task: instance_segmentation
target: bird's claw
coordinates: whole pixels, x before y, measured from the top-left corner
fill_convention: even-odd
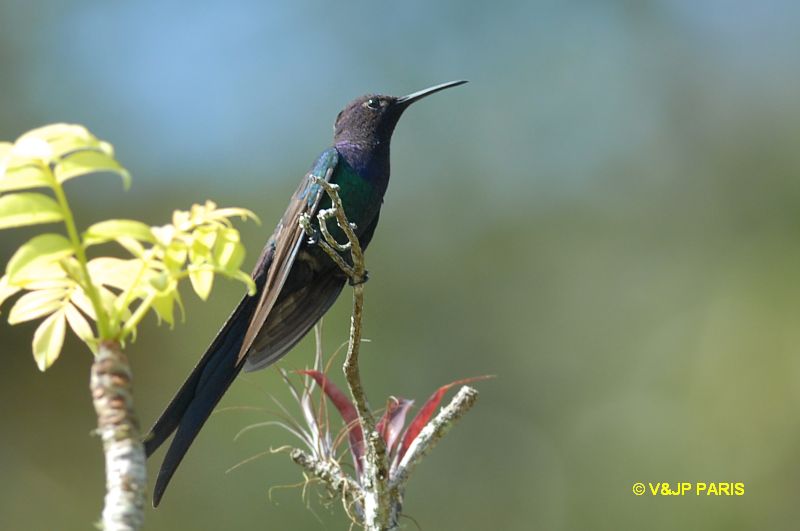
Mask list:
[[[318,229],[314,229],[309,235],[307,232],[308,239],[307,241],[308,245],[317,245],[320,240],[320,232]]]
[[[358,285],[361,285],[365,283],[369,280],[369,276],[368,271],[364,271],[363,275],[358,279],[356,279],[352,276],[349,277],[348,280],[349,285],[354,287]]]

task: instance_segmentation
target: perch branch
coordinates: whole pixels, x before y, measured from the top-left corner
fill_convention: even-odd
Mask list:
[[[320,460],[299,449],[293,449],[289,455],[291,460],[306,470],[312,476],[322,481],[327,487],[341,496],[345,502],[347,507],[353,504],[359,499],[361,488],[355,481],[345,474],[337,464],[329,460]]]
[[[322,237],[318,243],[348,277],[354,288],[349,345],[344,365],[345,377],[356,407],[362,427],[366,433],[374,431],[375,425],[361,382],[359,366],[359,355],[362,336],[361,327],[363,308],[363,295],[366,272],[363,251],[352,224],[348,220],[338,192],[339,186],[322,179],[311,177],[321,186],[331,199],[332,208],[321,210],[317,215]],[[327,227],[327,221],[333,217],[347,238],[348,242],[344,244],[338,243]],[[347,263],[337,249],[350,251],[352,266]],[[310,230],[308,218],[300,223],[308,234]]]
[[[412,472],[419,463],[437,444],[459,419],[474,405],[478,397],[478,391],[468,386],[463,386],[448,404],[440,410],[436,417],[429,421],[413,441],[398,465],[391,479],[391,489],[402,492]]]
[[[391,499],[389,485],[389,468],[385,441],[376,430],[374,417],[368,405],[367,397],[362,385],[359,366],[359,357],[362,338],[362,322],[364,298],[364,284],[367,278],[363,251],[353,225],[348,220],[338,191],[340,187],[325,180],[315,178],[315,182],[322,187],[331,200],[331,208],[321,210],[317,215],[322,237],[318,243],[348,277],[354,289],[349,342],[343,368],[348,387],[357,411],[366,445],[364,472],[362,476],[362,493],[365,530],[377,530],[396,528],[397,506]],[[347,243],[339,243],[327,228],[327,221],[333,217],[347,239]],[[349,251],[352,265],[348,264],[339,252]],[[306,218],[300,221],[304,229],[309,232],[310,221]]]
[[[319,231],[314,230],[309,215],[301,216],[300,223],[302,228],[331,258],[348,277],[353,289],[353,302],[348,348],[343,370],[356,409],[366,448],[360,483],[348,477],[336,463],[315,459],[297,448],[290,453],[291,459],[314,477],[321,480],[332,490],[340,494],[346,506],[355,506],[365,531],[390,531],[398,528],[398,515],[401,509],[405,486],[414,468],[436,445],[462,415],[472,407],[479,395],[475,389],[464,385],[446,407],[420,431],[394,471],[390,468],[388,451],[383,436],[377,431],[374,416],[370,410],[360,377],[359,363],[364,297],[364,284],[367,278],[362,247],[352,225],[347,218],[338,191],[339,187],[324,180],[313,177],[314,181],[321,186],[330,198],[332,207],[318,212]],[[327,222],[333,218],[349,241],[341,244],[328,229]],[[348,251],[350,262],[341,254]]]

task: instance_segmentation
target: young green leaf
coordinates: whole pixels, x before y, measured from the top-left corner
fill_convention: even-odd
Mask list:
[[[7,192],[42,187],[50,187],[53,181],[51,174],[41,164],[37,164],[25,163],[27,164],[6,167],[4,172],[0,169],[0,192]]]
[[[251,219],[260,226],[261,222],[257,215],[248,209],[231,207],[232,208],[225,208],[217,209],[210,213],[209,218],[211,220],[226,220],[231,217],[238,216],[241,220]]]
[[[58,204],[50,197],[37,193],[17,193],[0,196],[0,229],[25,226],[59,221],[63,219],[63,214]]]
[[[151,287],[155,289],[156,291],[164,293],[170,289],[174,289],[175,280],[171,278],[167,272],[155,272],[148,277],[148,281]]]
[[[7,275],[2,276],[4,277],[0,277],[0,306],[10,297],[16,294],[21,289],[18,287],[9,285]]]
[[[44,269],[61,259],[72,255],[74,251],[69,240],[60,234],[49,233],[36,236],[21,246],[8,262],[6,270],[9,282],[16,285],[29,279],[43,278]]]
[[[65,314],[64,310],[59,310],[51,315],[41,323],[35,332],[32,345],[34,358],[40,370],[44,371],[51,366],[58,357],[62,349],[65,332]]]
[[[15,286],[31,291],[53,289],[58,288],[66,290],[74,288],[76,285],[75,281],[70,278],[66,277],[63,271],[58,269],[59,265],[55,264],[43,269],[43,274],[42,278],[23,279],[23,281],[15,283]],[[60,271],[60,276],[55,273]]]
[[[149,243],[155,243],[155,238],[149,226],[139,221],[122,219],[114,219],[97,223],[89,227],[85,232],[83,237],[84,243],[88,246],[115,240],[130,238]]]
[[[251,276],[242,271],[239,270],[232,273],[223,273],[227,276],[234,279],[244,283],[247,288],[249,296],[253,296],[257,293],[257,288]]]
[[[26,293],[18,299],[10,311],[8,321],[12,325],[31,320],[51,314],[63,306],[66,293],[65,289],[53,289],[33,291]]]
[[[93,320],[97,321],[97,316],[93,305],[90,299],[81,287],[77,287],[72,293],[70,299],[71,303],[73,304]]]
[[[127,320],[131,315],[130,309],[127,307],[123,308],[119,313],[116,309],[118,299],[125,296],[125,294],[118,295],[103,286],[99,286],[98,290],[103,308],[107,315],[113,315],[118,314],[121,321]]]
[[[163,319],[166,322],[172,327],[174,326],[174,305],[177,293],[177,290],[173,289],[157,296],[152,301],[152,307],[159,319],[159,321]]]
[[[117,243],[118,243],[136,258],[143,259],[145,258],[145,248],[137,239],[130,237],[121,236],[116,239]]]
[[[164,264],[170,271],[175,272],[181,270],[186,260],[187,254],[187,249],[185,243],[178,241],[174,241],[164,250]]]
[[[70,327],[77,337],[92,348],[93,348],[96,341],[93,330],[84,316],[73,304],[67,304],[64,309],[67,321]]]
[[[238,270],[244,260],[245,254],[245,250],[240,241],[239,231],[232,229],[222,229],[219,234],[214,252],[214,261],[220,268],[227,272],[232,272]]]
[[[93,282],[98,285],[104,285],[124,290],[129,288],[139,275],[144,266],[142,261],[137,259],[125,260],[117,258],[107,257],[100,257],[90,260],[87,266]]]
[[[214,275],[214,271],[209,269],[190,269],[189,274],[190,281],[193,288],[199,297],[203,300],[207,300],[213,285]]]
[[[130,175],[113,157],[103,152],[89,149],[84,149],[65,156],[62,160],[55,165],[54,174],[57,181],[61,183],[78,176],[98,172],[111,172],[119,174],[122,178],[126,191],[130,186]]]
[[[9,157],[12,162],[21,159],[27,161],[39,160],[45,162],[53,158],[53,151],[47,140],[28,133],[20,137],[13,145],[9,153]]]
[[[191,245],[189,249],[189,259],[192,264],[198,265],[209,262],[211,258],[211,252],[218,233],[213,229],[209,227],[200,227],[192,232]]]
[[[44,126],[27,132],[18,139],[17,143],[33,140],[46,142],[50,148],[50,154],[48,159],[59,159],[69,154],[80,150],[91,149],[98,150],[113,155],[107,143],[100,141],[83,126],[74,124],[57,123]]]
[[[166,247],[171,245],[174,241],[176,234],[177,230],[174,226],[170,225],[166,225],[158,227],[151,227],[151,230],[156,239],[159,244]]]

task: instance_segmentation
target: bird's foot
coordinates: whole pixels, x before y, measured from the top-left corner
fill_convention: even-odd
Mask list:
[[[320,231],[316,230],[315,230],[310,234],[307,233],[308,238],[307,241],[308,245],[309,245],[313,246],[318,244],[320,240]]]
[[[364,271],[363,275],[360,278],[356,279],[352,276],[348,277],[348,282],[350,286],[354,286],[361,285],[365,283],[369,280],[369,276],[368,271]]]
[[[320,230],[311,223],[310,216],[305,213],[301,214],[299,219],[299,223],[301,227],[307,236],[309,245],[315,245],[319,242],[320,238]]]

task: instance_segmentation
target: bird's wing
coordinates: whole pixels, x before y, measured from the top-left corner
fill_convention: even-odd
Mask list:
[[[237,364],[247,355],[260,331],[264,325],[277,299],[293,265],[303,239],[303,230],[298,223],[302,214],[312,215],[316,212],[324,192],[319,184],[315,184],[310,180],[312,175],[330,182],[338,161],[338,151],[332,147],[322,153],[312,169],[301,182],[273,235],[274,250],[264,287],[261,292],[260,299],[252,316],[237,358]]]
[[[298,289],[278,299],[263,327],[257,336],[245,361],[244,370],[248,372],[265,368],[278,360],[296,345],[335,302],[344,286],[346,279],[345,275],[329,274],[311,274],[307,282]]]

